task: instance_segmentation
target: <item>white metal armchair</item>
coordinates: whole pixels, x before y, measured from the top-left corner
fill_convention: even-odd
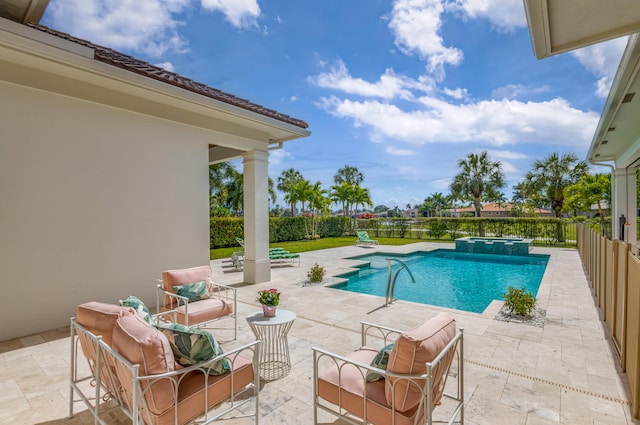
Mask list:
[[[210,265],[185,269],[169,270],[162,272],[162,280],[158,279],[157,292],[157,312],[160,316],[173,322],[183,324],[187,326],[202,324],[227,317],[232,317],[234,321],[234,340],[237,336],[237,296],[235,288],[212,282]],[[188,290],[191,285],[205,281],[206,290],[199,294]]]
[[[346,356],[337,355],[326,350],[314,347],[314,423],[318,424],[318,409],[331,413],[352,424],[397,425],[430,425],[435,423],[464,424],[463,330],[456,331],[455,320],[444,313],[440,313],[414,329],[406,332],[361,321],[362,347]],[[388,351],[388,364],[386,370],[377,366],[378,360],[384,358],[384,351],[367,346],[367,339],[372,336],[380,337]],[[453,361],[457,355],[457,383],[455,391],[444,391]],[[446,419],[434,418],[434,409],[445,397],[448,404]]]

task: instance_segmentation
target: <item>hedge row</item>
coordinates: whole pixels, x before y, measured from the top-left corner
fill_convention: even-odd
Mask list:
[[[236,237],[243,237],[244,231],[244,222],[243,218],[228,218],[212,217],[210,220],[210,243],[211,249],[225,247],[230,247],[237,246]],[[304,220],[302,217],[269,217],[269,243],[275,243],[280,242],[304,240],[306,235]],[[318,219],[318,233],[321,238],[326,237],[338,237],[343,235],[348,227],[348,219],[344,217],[327,217]]]
[[[576,242],[576,221],[585,222],[598,226],[597,220],[580,217],[570,219],[509,217],[499,218],[485,218],[431,217],[429,218],[414,218],[368,219],[356,220],[356,228],[368,231],[371,238],[387,237],[408,238],[436,240],[453,240],[459,237],[470,236],[516,237],[534,239],[534,243],[547,245],[551,244],[573,246]],[[243,218],[221,218],[215,217],[211,220],[211,248],[238,246],[234,238],[243,236]],[[305,239],[305,225],[302,217],[269,218],[269,227],[270,243],[301,240]],[[350,233],[350,219],[343,217],[319,218],[318,232],[320,237],[337,237]]]
[[[453,240],[460,237],[469,236],[485,236],[530,238],[541,244],[550,244],[575,245],[576,233],[575,219],[539,218],[514,218],[510,217],[498,218],[468,218],[448,217],[432,218],[414,218],[410,219],[402,218],[387,219],[357,220],[357,227],[368,231],[371,237],[390,237],[445,240]]]

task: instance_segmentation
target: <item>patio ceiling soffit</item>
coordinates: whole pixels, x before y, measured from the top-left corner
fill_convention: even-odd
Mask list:
[[[50,0],[2,0],[0,3],[0,16],[23,24],[34,23],[39,23],[39,22],[43,15]]]
[[[539,59],[607,40],[634,33],[640,31],[640,7],[637,0],[523,0],[533,48],[535,56]]]
[[[590,162],[614,161],[616,168],[625,168],[631,166],[637,166],[640,158],[640,109],[640,36],[636,34],[630,37],[613,82],[590,147],[587,156]]]

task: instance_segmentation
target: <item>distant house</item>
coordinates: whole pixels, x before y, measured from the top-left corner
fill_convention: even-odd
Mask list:
[[[514,217],[512,210],[514,206],[512,203],[504,203],[500,204],[494,203],[483,204],[481,210],[481,217]],[[471,207],[458,208],[455,210],[450,210],[453,216],[475,216],[475,207],[471,206]],[[537,217],[554,217],[554,212],[550,209],[537,208],[533,210]]]
[[[3,286],[9,291],[12,302],[4,303],[3,316],[12,320],[0,329],[0,341],[66,325],[78,304],[93,300],[113,303],[134,293],[152,307],[156,303],[155,282],[163,270],[210,264],[208,164],[243,157],[245,242],[244,282],[251,283],[270,281],[267,180],[269,152],[288,141],[308,136],[307,123],[110,49],[37,24],[47,6],[47,0],[15,0],[0,9],[0,254]]]
[[[414,218],[418,217],[419,214],[418,209],[412,208],[411,209],[407,209],[402,212],[402,217],[409,218]]]

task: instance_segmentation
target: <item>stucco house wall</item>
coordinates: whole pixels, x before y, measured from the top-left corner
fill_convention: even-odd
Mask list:
[[[137,295],[151,306],[155,306],[155,281],[164,269],[207,264],[209,260],[208,195],[208,139],[205,131],[190,126],[0,81],[0,276],[3,298],[1,340],[66,325],[79,303],[94,300],[114,302],[131,294]]]

